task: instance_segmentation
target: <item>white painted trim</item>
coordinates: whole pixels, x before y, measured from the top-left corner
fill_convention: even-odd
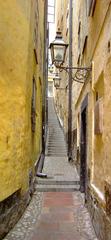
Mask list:
[[[91,184],[91,186],[97,194],[100,199],[105,202],[105,198],[103,193],[93,184]]]

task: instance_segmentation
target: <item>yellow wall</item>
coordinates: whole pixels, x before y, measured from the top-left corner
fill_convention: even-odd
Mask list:
[[[111,5],[108,3],[111,1],[97,1],[93,17],[87,17],[88,27],[88,38],[86,47],[83,54],[81,56],[81,63],[87,66],[89,66],[92,61],[93,63],[91,78],[92,82],[87,83],[86,85],[90,84],[90,89],[86,89],[83,85],[82,89],[80,89],[80,93],[81,94],[77,95],[77,91],[73,88],[73,92],[75,91],[76,99],[78,99],[76,105],[76,113],[80,112],[81,104],[87,93],[89,93],[90,99],[89,97],[88,105],[89,113],[87,117],[88,123],[87,148],[87,157],[88,167],[91,171],[91,179],[92,189],[94,185],[95,187],[94,192],[97,188],[99,192],[100,190],[101,195],[96,192],[101,202],[105,198],[105,194],[104,190],[105,186],[105,181],[111,182],[111,175],[110,168],[111,170],[110,157],[110,143],[111,139],[110,112],[111,112],[110,107],[110,90],[111,70],[110,65],[111,67],[111,51],[108,50],[108,42],[111,41],[111,32],[110,28],[111,18]],[[103,123],[103,130],[102,134],[94,134],[94,111],[96,100],[96,93],[97,91],[100,99],[102,96],[103,104],[103,115],[101,112],[101,120]],[[83,8],[83,1],[81,0],[80,8]],[[81,16],[81,20],[83,23],[83,16]],[[83,34],[83,32],[80,33]]]
[[[72,113],[73,129],[77,129],[77,121],[78,115],[81,111],[81,105],[88,92],[88,105],[87,124],[88,122],[87,131],[87,157],[88,167],[91,172],[91,182],[101,193],[103,197],[102,200],[105,196],[104,189],[105,180],[111,183],[111,160],[110,162],[111,149],[110,145],[111,139],[111,106],[110,102],[111,96],[111,42],[111,7],[110,0],[105,1],[101,0],[102,1],[97,0],[93,16],[88,16],[87,9],[86,10],[87,5],[85,5],[87,1],[82,0],[78,1],[74,0],[73,3],[73,51],[72,55],[73,61],[73,66],[77,66],[78,64],[79,49],[78,48],[78,38],[79,22],[81,22],[80,43],[80,57],[79,66],[90,66],[93,61],[93,67],[91,75],[88,82],[85,83],[85,85],[73,82],[72,97]],[[99,98],[102,97],[103,101],[103,130],[102,134],[98,135],[94,134],[94,120],[95,96],[96,92],[100,93],[99,94]],[[67,8],[69,1],[64,1],[64,6],[65,7],[61,8],[62,1],[56,1],[56,26],[59,26],[62,31],[64,39],[67,43],[68,37],[66,34],[66,16]],[[68,92],[61,91],[60,94],[57,91],[56,101],[58,104],[58,112],[62,111],[62,113],[59,113],[63,121],[63,125],[65,126],[65,130],[67,133],[67,110],[65,111],[67,104],[67,100]],[[66,86],[66,78],[64,75],[60,75],[65,84],[62,86]],[[87,42],[85,48],[83,49],[85,35],[87,35]],[[62,105],[62,110],[59,109]],[[63,24],[62,24],[62,16],[63,18]],[[79,121],[79,128],[81,127]],[[66,65],[67,63],[67,57],[66,59]],[[78,131],[80,132],[80,128]]]
[[[94,64],[93,73],[94,76],[92,85],[93,99],[92,99],[95,106],[95,92],[98,92],[100,99],[102,96],[103,102],[103,130],[102,134],[98,135],[97,135],[92,132],[93,136],[92,143],[93,143],[93,147],[92,151],[93,155],[92,161],[93,167],[92,178],[92,182],[100,191],[103,195],[105,198],[104,192],[105,182],[106,180],[111,181],[110,164],[110,154],[107,152],[110,151],[110,139],[111,135],[110,130],[110,123],[108,123],[108,122],[110,118],[109,113],[110,115],[110,105],[108,102],[108,100],[110,96],[110,81],[111,71],[109,67],[107,66],[111,64],[110,54],[108,50],[108,42],[111,41],[110,35],[111,33],[109,26],[111,21],[111,7],[108,0],[106,3],[103,1],[101,2],[97,1],[97,4],[95,10],[94,16],[91,20],[90,18],[89,39],[89,46],[91,47],[92,51],[93,60]],[[94,43],[91,39],[95,39]],[[93,107],[93,112],[94,110],[94,105]],[[96,31],[93,30],[96,29]],[[92,130],[93,132],[93,127]]]
[[[39,36],[38,65],[36,63],[33,50],[34,48],[34,1],[17,0],[8,0],[4,1],[1,1],[0,6],[0,190],[0,202],[19,189],[23,192],[27,190],[29,185],[29,170],[34,169],[34,165],[40,155],[41,149],[42,114],[42,96],[43,74],[43,67],[44,39],[44,2],[41,0],[39,2],[39,9],[40,13],[39,20]],[[32,87],[33,76],[35,76],[37,89],[36,129],[36,133],[32,134],[31,129],[31,109]]]

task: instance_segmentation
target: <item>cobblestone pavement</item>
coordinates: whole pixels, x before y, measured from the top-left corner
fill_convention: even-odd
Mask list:
[[[43,193],[40,193],[36,191],[35,192],[29,205],[25,211],[23,215],[16,225],[15,226],[7,235],[4,239],[7,240],[26,240],[31,239],[31,235],[33,232],[39,216],[41,212],[42,206]]]
[[[5,240],[97,240],[91,222],[89,214],[85,206],[83,197],[80,192],[51,192],[39,193],[35,192],[35,193],[30,204],[27,208],[24,214],[14,228],[5,238]]]

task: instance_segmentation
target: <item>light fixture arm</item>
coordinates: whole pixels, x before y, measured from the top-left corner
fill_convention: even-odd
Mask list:
[[[68,75],[71,68],[73,72],[74,70],[74,76],[72,76],[72,81],[75,81],[79,83],[83,83],[81,84],[85,83],[85,82],[88,78],[91,72],[92,68],[93,67],[71,67],[65,66],[67,67],[63,66],[60,65],[55,67],[58,69],[59,69],[60,72],[64,71],[68,73]]]

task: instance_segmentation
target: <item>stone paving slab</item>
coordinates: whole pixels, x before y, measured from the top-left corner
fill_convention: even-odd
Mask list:
[[[41,214],[35,230],[31,239],[29,240],[97,240],[91,222],[89,214],[87,210],[84,205],[84,202],[82,196],[80,192],[72,193],[65,193],[67,192],[59,193],[60,192],[54,193],[50,192],[48,193],[44,193],[43,196],[43,206]]]

